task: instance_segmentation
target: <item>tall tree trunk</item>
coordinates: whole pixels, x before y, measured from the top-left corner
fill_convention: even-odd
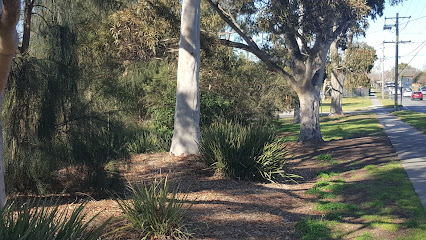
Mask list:
[[[23,31],[22,44],[20,50],[21,54],[25,53],[29,47],[30,42],[31,28],[31,22],[32,12],[34,4],[34,0],[25,0],[24,13]]]
[[[300,132],[298,140],[299,142],[306,143],[310,142],[314,143],[323,142],[320,127],[319,103],[320,101],[320,87],[317,86],[313,88],[305,89],[300,93],[298,93],[300,104]]]
[[[330,116],[337,116],[344,115],[342,108],[342,99],[344,83],[344,77],[343,73],[339,68],[339,57],[338,53],[337,40],[334,40],[330,47],[331,63],[331,74],[330,78],[331,84],[331,95]]]
[[[179,53],[176,98],[176,103],[174,125],[174,130],[170,153],[178,156],[184,154],[184,155],[195,154],[199,153],[198,146],[200,135],[200,128],[199,124],[200,118],[199,76],[200,54],[200,4],[201,0],[182,0],[181,35]]]
[[[16,30],[16,26],[19,18],[20,10],[20,0],[4,0],[0,2],[0,91],[2,96],[0,98],[0,115],[1,113],[3,98],[3,94],[7,79],[9,74],[11,62],[17,48],[18,44],[18,36]],[[6,199],[4,176],[3,157],[3,137],[0,133],[0,207],[4,206]],[[0,117],[0,132],[1,130],[1,115]]]

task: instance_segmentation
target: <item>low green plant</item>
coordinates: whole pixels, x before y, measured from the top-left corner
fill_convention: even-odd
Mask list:
[[[332,177],[340,175],[338,174],[340,173],[330,172],[320,172],[317,176],[317,178],[324,179],[330,179]]]
[[[250,180],[263,180],[274,181],[278,177],[296,178],[297,176],[285,173],[283,169],[285,164],[285,157],[287,153],[283,148],[282,142],[278,139],[269,127],[251,125],[245,126],[237,122],[223,120],[219,120],[210,125],[208,128],[204,129],[200,145],[201,161],[212,167],[215,171],[217,175],[221,175],[227,177]]]
[[[362,235],[355,237],[355,240],[374,240],[375,238],[368,232],[364,232]]]
[[[87,201],[80,204],[69,213],[66,209],[60,212],[58,202],[50,201],[29,201],[21,205],[9,201],[4,208],[0,209],[0,239],[7,240],[33,240],[37,239],[50,240],[95,240],[100,239],[109,220],[96,227],[92,226],[94,221],[98,215],[88,218],[87,213],[84,211]],[[48,207],[53,204],[55,207]]]
[[[318,155],[316,159],[319,161],[320,161],[332,164],[337,164],[337,161],[329,154],[321,154],[319,155]]]
[[[296,225],[296,229],[297,229],[302,240],[309,240],[332,239],[332,233],[330,229],[327,225],[327,222],[321,219],[320,220],[316,219],[308,218],[301,218]]]
[[[146,130],[142,129],[135,132],[131,138],[126,144],[126,147],[129,152],[138,154],[141,153],[157,152],[162,151],[167,151],[170,147],[172,135],[169,131],[164,131]]]
[[[183,199],[178,198],[176,189],[169,190],[167,178],[164,179],[159,181],[155,180],[150,186],[135,186],[131,185],[130,188],[132,195],[129,201],[121,198],[116,199],[117,203],[124,214],[124,218],[131,222],[130,224],[117,231],[119,231],[129,228],[129,227],[139,232],[143,240],[152,237],[170,237],[174,239],[180,239],[187,238],[191,235],[184,230],[183,222],[184,218]]]

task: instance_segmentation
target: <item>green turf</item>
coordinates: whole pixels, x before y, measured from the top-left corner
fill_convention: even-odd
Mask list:
[[[344,112],[360,110],[364,110],[372,105],[371,99],[368,97],[353,97],[351,98],[342,98],[342,108]],[[320,112],[330,112],[330,107],[331,99],[326,99],[321,102]]]
[[[315,186],[306,192],[317,197],[315,211],[320,213],[324,217],[315,220],[311,219],[302,219],[299,223],[303,225],[321,226],[323,227],[313,228],[311,232],[301,233],[302,239],[304,235],[309,236],[318,233],[318,229],[322,229],[320,232],[331,239],[335,239],[336,234],[343,238],[349,233],[341,232],[340,224],[348,224],[347,219],[363,219],[355,222],[362,222],[362,229],[378,229],[389,232],[399,232],[400,229],[407,229],[405,236],[400,239],[411,239],[415,240],[426,239],[426,215],[421,203],[411,184],[404,170],[399,162],[390,162],[390,163],[379,165],[368,165],[361,169],[368,174],[364,178],[355,182],[346,182],[335,176],[330,177],[324,173],[319,174]],[[364,232],[354,239],[376,239],[368,232]],[[327,227],[327,232],[324,227]]]
[[[350,115],[341,117],[322,117],[320,120],[320,124],[322,136],[325,141],[345,139],[382,134],[383,130],[378,123],[377,119],[373,113],[367,113],[363,114]],[[300,129],[300,125],[292,123],[292,119],[279,119],[280,124],[279,131],[286,133],[284,139],[287,141],[297,141],[298,136]]]
[[[397,111],[392,113],[403,121],[407,123],[420,131],[424,133],[426,133],[426,114],[412,111]]]

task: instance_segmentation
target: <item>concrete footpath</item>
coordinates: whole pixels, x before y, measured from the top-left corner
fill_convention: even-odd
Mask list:
[[[405,170],[414,187],[415,190],[422,202],[424,208],[426,211],[426,135],[400,120],[395,116],[388,112],[392,109],[383,108],[382,104],[376,97],[372,97],[373,111],[376,113],[379,120],[383,127],[400,159]]]

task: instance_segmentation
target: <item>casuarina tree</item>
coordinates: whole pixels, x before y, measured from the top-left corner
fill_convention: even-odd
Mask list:
[[[4,90],[9,73],[12,60],[14,54],[18,46],[18,37],[16,29],[16,26],[18,22],[20,13],[20,0],[3,0],[0,4],[0,89],[1,93],[0,100],[0,114],[2,109],[2,104],[4,96]],[[4,178],[3,155],[3,137],[1,127],[1,118],[0,120],[0,207],[4,206],[6,199],[5,187]]]

